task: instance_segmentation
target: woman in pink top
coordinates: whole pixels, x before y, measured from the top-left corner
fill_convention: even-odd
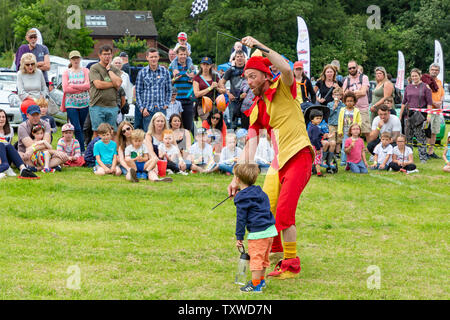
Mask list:
[[[90,87],[89,76],[89,70],[81,67],[80,63],[81,61],[81,54],[77,51],[72,51],[69,55],[70,62],[69,67],[63,74],[62,79],[63,90],[64,94],[61,109],[62,111],[66,111],[70,122],[75,127],[75,138],[79,141],[81,153],[84,153],[85,149],[83,131],[83,126],[89,111],[89,91]]]
[[[345,142],[345,152],[347,155],[347,163],[351,171],[355,173],[368,173],[368,165],[366,160],[364,142],[360,137],[361,133],[361,128],[359,124],[355,123],[350,126],[349,131],[349,138]]]

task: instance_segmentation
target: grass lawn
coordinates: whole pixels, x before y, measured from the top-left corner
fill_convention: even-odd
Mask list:
[[[235,208],[231,200],[212,211],[212,207],[227,196],[226,187],[231,179],[223,174],[175,176],[172,184],[144,182],[133,184],[120,177],[96,177],[88,168],[70,168],[54,174],[40,174],[41,180],[29,181],[7,178],[0,181],[1,202],[0,217],[0,299],[449,299],[449,212],[450,176],[442,171],[443,160],[430,160],[426,165],[417,164],[420,172],[409,176],[399,173],[371,171],[369,175],[357,175],[342,171],[322,179],[312,177],[299,202],[297,213],[298,248],[303,270],[298,278],[284,281],[269,280],[264,295],[242,295],[233,281],[239,255],[235,245]],[[372,264],[380,269],[380,289],[368,289],[366,280],[374,274],[366,271]],[[71,266],[79,267],[80,282],[78,290],[69,289],[66,282],[74,276]],[[260,176],[258,183],[262,185],[264,177]]]

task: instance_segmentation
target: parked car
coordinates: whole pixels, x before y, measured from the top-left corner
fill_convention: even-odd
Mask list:
[[[13,70],[12,70],[5,68],[0,68],[0,83],[3,87],[3,90],[8,91],[14,91],[16,90],[17,82],[17,73]]]
[[[4,90],[0,90],[0,108],[5,111],[9,122],[12,127],[17,127],[23,121],[20,109],[20,100],[16,94],[10,91]]]

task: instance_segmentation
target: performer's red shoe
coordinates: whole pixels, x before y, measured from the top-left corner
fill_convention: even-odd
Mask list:
[[[271,277],[277,279],[282,279],[280,280],[294,278],[299,274],[301,270],[300,261],[299,257],[295,257],[297,258],[289,259],[285,259],[280,261],[272,272],[268,274],[268,277]]]

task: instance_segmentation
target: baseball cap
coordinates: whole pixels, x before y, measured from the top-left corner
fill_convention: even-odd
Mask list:
[[[213,63],[211,59],[212,58],[207,57],[203,57],[200,63],[200,64],[205,63],[211,65]]]
[[[32,105],[27,108],[27,114],[28,114],[32,115],[38,113],[40,114],[41,113],[40,108],[38,105]]]
[[[185,32],[181,32],[178,34],[178,38],[181,39],[187,40],[187,34]]]
[[[62,132],[69,131],[75,131],[75,129],[73,125],[69,123],[67,123],[63,125],[61,130]]]
[[[121,52],[119,55],[119,57],[128,57],[127,53],[125,52]]]
[[[178,91],[176,87],[172,87],[172,95],[175,94],[179,93],[178,92]]]
[[[26,36],[31,36],[29,35],[33,34],[37,35],[37,31],[35,29],[31,29],[27,31]]]
[[[296,61],[294,64],[294,69],[301,68],[303,68],[303,62],[299,61]]]
[[[81,59],[81,55],[79,51],[75,50],[73,52],[72,50],[69,54],[69,59],[71,59],[75,57],[80,57]]]

